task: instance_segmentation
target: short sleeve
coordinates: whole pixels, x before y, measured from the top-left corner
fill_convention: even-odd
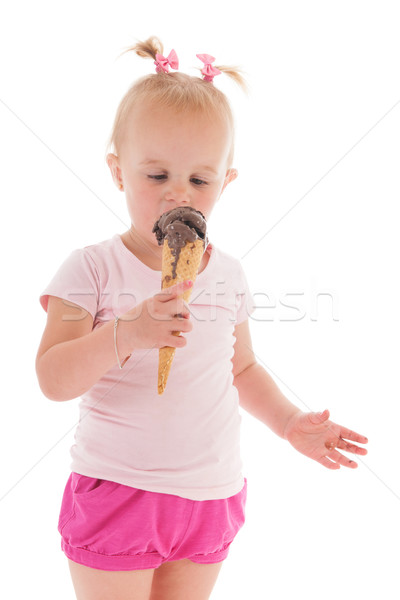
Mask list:
[[[93,260],[84,249],[79,249],[72,252],[66,260],[61,265],[50,282],[41,294],[39,299],[43,308],[47,313],[48,303],[48,299],[50,295],[58,297],[69,301],[80,306],[89,312],[94,319],[96,314],[99,301],[99,275],[96,265]]]
[[[236,296],[237,309],[237,313],[236,324],[239,324],[243,322],[253,313],[255,309],[255,305],[254,300],[249,288],[246,276],[242,267],[240,263],[238,263],[238,276]]]

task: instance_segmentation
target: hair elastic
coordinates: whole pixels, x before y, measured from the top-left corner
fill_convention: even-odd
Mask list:
[[[163,54],[156,53],[156,59],[154,63],[156,66],[156,72],[158,73],[163,72],[168,73],[170,67],[176,70],[179,68],[179,61],[176,52],[172,49],[167,58],[162,55]]]
[[[208,54],[197,54],[196,56],[205,64],[201,72],[203,75],[203,80],[207,81],[212,82],[215,76],[221,74],[222,72],[211,64],[211,63],[215,61],[214,57]]]

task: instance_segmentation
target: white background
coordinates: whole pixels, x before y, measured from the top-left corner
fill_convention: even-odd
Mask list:
[[[398,598],[398,558],[400,481],[398,473],[399,367],[399,243],[397,213],[399,199],[400,89],[397,2],[343,1],[220,2],[44,1],[21,1],[3,7],[0,22],[0,150],[2,293],[1,485],[0,489],[2,596],[9,598],[73,599],[74,595],[56,527],[61,497],[68,473],[79,400],[55,404],[41,395],[33,364],[46,319],[37,297],[71,250],[103,240],[130,226],[123,196],[114,186],[104,160],[105,145],[120,98],[138,75],[153,72],[153,63],[129,54],[116,58],[134,40],[158,34],[167,53],[174,47],[180,59],[180,70],[196,75],[196,53],[207,52],[217,57],[216,64],[242,65],[251,89],[248,97],[225,75],[214,80],[232,101],[237,123],[236,165],[240,177],[228,187],[210,221],[210,238],[217,245],[241,260],[253,293],[262,293],[264,305],[251,323],[255,352],[288,397],[306,411],[330,408],[332,419],[369,437],[369,454],[359,461],[359,469],[331,472],[301,455],[246,413],[242,422],[244,470],[249,482],[246,525],[236,538],[211,598],[307,598],[311,600],[362,597]]]

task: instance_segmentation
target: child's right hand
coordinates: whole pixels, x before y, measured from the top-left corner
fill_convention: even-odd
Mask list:
[[[190,313],[187,304],[181,295],[194,284],[187,280],[163,290],[159,293],[147,299],[120,317],[120,324],[124,323],[118,333],[123,336],[126,344],[133,351],[138,348],[142,349],[167,346],[179,348],[184,347],[188,341],[181,335],[173,335],[173,331],[185,333],[190,332],[193,326],[190,320]]]

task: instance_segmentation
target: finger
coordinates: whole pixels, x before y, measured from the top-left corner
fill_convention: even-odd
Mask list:
[[[166,341],[166,345],[170,347],[180,348],[186,346],[187,342],[186,338],[179,334],[181,333],[177,331],[175,332],[171,332]]]
[[[184,320],[188,320],[190,317],[190,313],[186,312],[182,312],[184,313],[179,313],[173,316],[175,316],[180,321]]]
[[[175,316],[181,319],[189,319],[191,315],[191,313],[188,304],[182,299],[184,298],[178,298],[177,301],[176,312]]]
[[[368,438],[349,429],[342,427],[340,429],[340,437],[343,438],[361,443],[368,443]]]
[[[186,290],[191,288],[193,286],[193,282],[190,280],[185,280],[178,283],[168,288],[164,288],[158,295],[157,293],[157,298],[163,302],[169,301],[183,294]]]
[[[181,314],[185,317],[183,318],[188,318],[191,316],[191,312],[189,306],[189,305],[182,297],[183,308],[181,312]]]
[[[336,450],[334,450],[330,452],[327,456],[330,460],[335,461],[337,464],[342,465],[346,467],[353,468],[357,468],[358,466],[356,462],[349,459]]]
[[[347,452],[351,452],[352,453],[361,455],[365,455],[369,452],[366,448],[362,448],[354,444],[351,444],[340,438],[336,444],[336,447]]]
[[[340,469],[340,465],[337,463],[330,460],[326,457],[322,457],[317,461],[324,466],[329,469],[334,470]]]
[[[193,326],[192,322],[188,319],[182,319],[178,317],[180,316],[177,316],[173,319],[172,319],[170,332],[171,331],[187,332],[192,331],[193,327]]]

